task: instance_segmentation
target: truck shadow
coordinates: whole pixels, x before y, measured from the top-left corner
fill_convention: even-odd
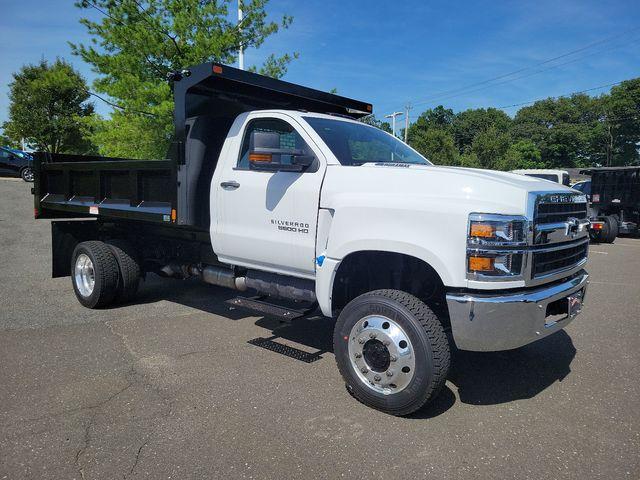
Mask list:
[[[570,372],[570,365],[577,352],[570,337],[563,329],[559,332],[533,343],[515,350],[488,353],[456,351],[449,379],[457,387],[460,401],[472,405],[494,405],[534,397],[557,381],[562,382]]]
[[[408,418],[425,419],[439,416],[451,408],[457,401],[471,405],[495,405],[534,397],[555,383],[563,381],[571,371],[570,366],[577,353],[570,336],[563,330],[550,336],[515,350],[488,353],[462,351],[452,348],[452,365],[447,384],[436,400]],[[314,360],[320,359],[325,354],[333,354],[332,338],[335,321],[323,316],[318,312],[285,322],[277,318],[230,306],[225,301],[236,297],[238,293],[188,280],[177,282],[154,277],[146,281],[138,301],[143,303],[167,300],[223,317],[234,321],[252,318],[256,325],[266,330],[264,338],[252,339],[248,342],[260,346],[260,341],[266,341],[269,345],[280,344],[290,344],[299,346],[301,355],[292,355],[291,350],[275,348],[273,355],[284,354],[300,360],[306,355]],[[450,385],[456,386],[457,395],[451,390]],[[314,368],[311,360],[308,368]]]

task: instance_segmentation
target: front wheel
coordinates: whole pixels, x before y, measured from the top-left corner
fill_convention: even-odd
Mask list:
[[[450,365],[450,352],[447,338],[441,323],[428,306],[417,298],[405,292],[394,290],[377,290],[360,296],[350,302],[342,311],[337,321],[334,333],[334,350],[338,367],[350,393],[357,399],[366,405],[393,415],[407,415],[421,408],[437,396],[445,383]]]

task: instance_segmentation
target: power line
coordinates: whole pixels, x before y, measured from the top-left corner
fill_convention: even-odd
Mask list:
[[[640,27],[634,27],[618,34],[586,45],[580,48],[572,50],[556,56],[519,69],[461,87],[454,89],[442,91],[435,94],[427,99],[411,103],[414,105],[421,105],[443,97],[446,98],[453,98],[455,93],[472,93],[481,89],[477,89],[470,92],[465,91],[471,88],[488,84],[497,80],[510,77],[537,67],[545,65],[553,62],[590,49],[600,45],[607,44],[632,32],[640,30]],[[580,57],[580,58],[554,65],[548,68],[529,73],[494,85],[488,85],[486,88],[499,85],[520,79],[580,60],[594,54],[602,53],[611,49],[605,49],[598,52]],[[616,45],[612,49],[618,48],[623,45]],[[632,43],[637,40],[636,38]]]
[[[611,47],[587,54],[579,57],[541,69],[537,70],[512,78],[507,79],[500,82],[494,83],[470,90],[466,90],[460,93],[443,96],[438,96],[426,101],[418,103],[419,104],[429,103],[434,100],[442,100],[454,98],[461,96],[466,95],[489,88],[499,86],[529,77],[563,66],[580,61],[588,57],[616,49],[623,45],[617,45]],[[630,41],[631,44],[639,41],[640,37]]]
[[[590,88],[583,90],[561,95],[548,97],[529,101],[514,104],[498,107],[496,108],[502,109],[509,108],[531,104],[536,102],[545,100],[550,99],[557,99],[574,95],[588,92],[596,90],[621,84],[625,80],[617,82],[608,84]]]

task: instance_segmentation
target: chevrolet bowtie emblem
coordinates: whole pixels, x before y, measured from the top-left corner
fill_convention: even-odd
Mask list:
[[[577,218],[571,217],[566,220],[565,225],[565,236],[573,238],[577,234],[579,226],[579,221]]]

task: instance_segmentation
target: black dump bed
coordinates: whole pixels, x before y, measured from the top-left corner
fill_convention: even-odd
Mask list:
[[[221,149],[230,127],[239,113],[263,109],[291,109],[344,115],[357,118],[370,114],[373,107],[369,104],[214,63],[205,63],[173,74],[171,79],[175,100],[174,117],[175,139],[165,160],[146,160],[40,153],[35,154],[34,168],[36,175],[34,188],[35,212],[37,218],[86,217],[96,216],[140,220],[209,229],[209,192],[211,178]]]
[[[591,176],[591,193],[592,203],[597,204],[602,207],[613,205],[625,209],[640,209],[640,166],[634,166],[632,167],[609,167],[585,169],[580,172]]]

